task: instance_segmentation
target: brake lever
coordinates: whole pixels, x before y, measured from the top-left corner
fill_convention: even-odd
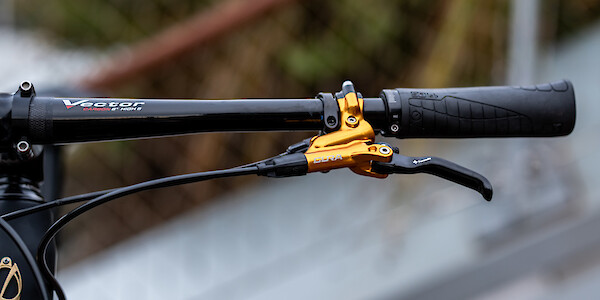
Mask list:
[[[478,191],[486,200],[490,201],[492,197],[492,187],[489,181],[481,175],[473,171],[443,159],[434,157],[408,157],[398,154],[398,150],[384,143],[374,143],[375,133],[368,121],[364,119],[363,112],[364,101],[360,95],[356,93],[351,82],[347,81],[343,84],[341,92],[336,94],[339,110],[341,123],[338,129],[332,132],[310,138],[289,147],[284,155],[257,164],[258,174],[271,177],[282,177],[303,175],[313,172],[324,172],[339,168],[349,168],[356,174],[378,178],[385,178],[389,174],[403,174],[426,173],[438,176]]]
[[[491,200],[493,193],[492,185],[484,176],[471,170],[441,158],[433,157],[409,157],[394,153],[391,162],[384,162],[372,161],[372,171],[382,174],[406,174],[425,173],[434,175],[456,183],[472,189],[480,193],[487,202]]]

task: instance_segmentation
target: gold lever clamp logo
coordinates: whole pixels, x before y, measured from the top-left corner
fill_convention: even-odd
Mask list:
[[[20,300],[22,289],[22,279],[21,274],[18,267],[16,263],[13,263],[10,257],[3,257],[0,261],[0,274],[4,274],[3,269],[8,269],[7,274],[2,284],[0,291],[0,300]],[[16,292],[13,285],[12,289],[10,288],[11,284],[16,284]],[[0,282],[2,282],[1,277]]]

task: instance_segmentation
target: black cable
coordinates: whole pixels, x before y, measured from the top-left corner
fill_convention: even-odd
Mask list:
[[[42,204],[17,210],[0,216],[4,220],[8,221],[24,216],[41,211],[47,209],[53,208],[59,206],[71,204],[84,201],[90,200],[97,197],[117,189],[118,188],[111,189],[93,192],[74,196],[67,197],[51,201],[45,202]]]
[[[59,300],[66,299],[64,292],[49,268],[45,258],[48,246],[58,232],[69,222],[78,216],[91,209],[109,201],[135,193],[147,190],[172,186],[202,181],[212,179],[245,175],[258,174],[259,170],[255,165],[254,167],[245,167],[214,171],[195,173],[175,176],[148,181],[129,186],[116,189],[101,195],[74,209],[60,218],[46,231],[38,248],[37,257],[39,263],[43,266],[42,271],[56,293]]]
[[[37,264],[32,254],[27,247],[25,243],[20,236],[9,223],[2,218],[0,218],[0,226],[14,242],[26,260],[32,271],[40,292],[44,300],[48,300],[47,294],[44,290],[44,281],[38,265]]]
[[[68,197],[47,202],[39,205],[18,210],[0,216],[0,219],[8,221],[24,216],[59,206],[66,205],[89,200],[101,196],[119,189],[118,187],[114,189],[111,189],[99,191]],[[51,280],[52,284],[55,288],[59,298],[64,298],[64,292],[57,280],[53,277]],[[271,159],[283,156],[288,153],[281,153],[279,155],[249,164],[238,167],[239,168],[249,168]],[[37,264],[35,266],[40,274]]]
[[[104,194],[117,190],[118,188],[103,190],[79,195],[67,197],[51,201],[46,202],[42,204],[30,207],[25,208],[5,214],[0,217],[8,221],[21,217],[44,210],[56,207],[85,201],[90,200]],[[253,167],[259,164],[272,159],[283,156],[288,153],[281,153],[276,156],[252,163],[237,167],[240,168],[244,168]]]
[[[8,221],[24,216],[59,206],[66,205],[89,200],[116,190],[119,188],[114,189],[111,189],[99,191],[68,197],[47,202],[39,205],[18,210],[0,216],[0,219]],[[52,284],[57,292],[57,294],[62,294],[62,298],[64,298],[64,291],[56,279],[52,278]],[[254,166],[271,158],[242,166],[239,168],[246,168]],[[41,279],[41,275],[38,264],[34,264],[34,265]],[[15,232],[16,236],[10,236],[14,239],[19,238],[18,233]],[[283,156],[283,153],[277,156],[275,157]],[[30,252],[29,255],[33,257]]]

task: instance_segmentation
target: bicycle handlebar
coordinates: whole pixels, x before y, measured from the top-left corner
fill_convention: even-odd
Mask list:
[[[304,99],[268,100],[264,99],[242,100],[186,100],[130,99],[72,98],[45,98],[37,97],[31,101],[30,117],[28,124],[28,135],[33,143],[67,143],[106,140],[124,139],[204,132],[233,131],[317,130],[322,128],[321,116],[323,110],[321,101],[314,99]]]
[[[11,135],[13,141],[25,137],[34,144],[56,144],[162,136],[200,132],[235,131],[262,131],[319,130],[324,128],[325,105],[322,99],[255,99],[233,100],[185,100],[39,97],[22,87],[13,95],[0,95],[0,111],[4,132],[0,132],[2,139],[6,141],[6,135]],[[573,129],[575,120],[575,108],[573,87],[568,80],[529,87],[492,87],[433,89],[404,89],[384,90],[379,98],[364,98],[364,117],[381,135],[403,138],[528,137],[568,135]]]

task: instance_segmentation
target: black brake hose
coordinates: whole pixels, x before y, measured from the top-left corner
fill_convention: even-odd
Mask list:
[[[59,206],[66,205],[89,200],[113,191],[117,189],[118,188],[111,189],[93,192],[74,196],[67,197],[51,201],[46,202],[35,206],[25,208],[8,213],[1,216],[0,217],[7,221],[8,221],[31,214]]]
[[[91,200],[98,197],[120,189],[121,188],[115,188],[113,189],[103,190],[84,194],[67,197],[48,202],[35,206],[22,209],[5,214],[0,217],[1,221],[8,221],[34,213],[59,206],[66,205]],[[19,236],[7,222],[2,222],[0,225],[15,242],[19,245],[18,240],[21,240]],[[55,277],[53,276],[50,280],[60,299],[65,297],[64,292]],[[38,284],[42,292],[43,279],[38,265],[32,260],[29,264],[33,263],[32,267],[39,276],[36,276],[36,280],[40,280]],[[247,168],[255,166],[260,163],[286,154],[288,153],[281,153],[279,155],[256,162],[237,167],[240,168]],[[27,248],[20,248],[21,252],[26,251],[33,260],[33,257]],[[7,223],[8,227],[3,225]]]
[[[64,291],[51,271],[45,258],[48,246],[56,235],[66,224],[85,212],[109,201],[135,193],[147,190],[191,183],[212,179],[229,177],[247,175],[258,174],[259,170],[254,163],[243,167],[214,171],[195,173],[175,176],[148,181],[129,186],[116,189],[100,195],[76,208],[64,215],[51,225],[43,237],[38,248],[37,259],[43,273],[57,295],[59,300],[65,300],[66,298]]]
[[[120,188],[109,189],[72,196],[67,197],[51,201],[46,202],[42,204],[31,207],[25,208],[8,213],[1,216],[0,217],[7,221],[9,221],[21,217],[48,209],[60,206],[81,202],[90,200],[97,197],[119,189]],[[280,157],[288,153],[286,152],[273,157],[252,163],[240,166],[237,168],[245,168],[255,166],[258,164],[274,158]]]

